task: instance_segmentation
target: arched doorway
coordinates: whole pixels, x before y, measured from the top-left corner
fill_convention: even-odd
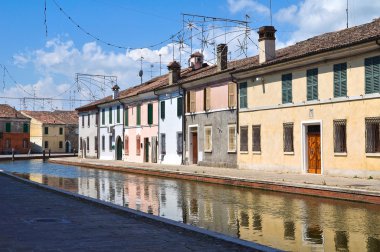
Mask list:
[[[121,139],[120,136],[118,136],[116,142],[116,160],[122,160],[122,152],[123,144]]]
[[[71,153],[71,145],[70,141],[66,141],[65,144],[65,152],[67,153]]]

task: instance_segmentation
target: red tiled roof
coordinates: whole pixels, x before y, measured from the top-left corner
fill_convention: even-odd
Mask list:
[[[78,124],[78,115],[76,111],[61,111],[57,110],[52,112],[48,111],[22,111],[22,113],[45,124]]]
[[[27,119],[29,118],[25,116],[14,108],[7,104],[0,104],[0,118],[10,118],[15,119],[13,118],[23,119]]]

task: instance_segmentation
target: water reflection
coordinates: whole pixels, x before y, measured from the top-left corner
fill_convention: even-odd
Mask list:
[[[0,164],[1,169],[12,171],[25,178],[41,183],[60,188],[141,211],[205,228],[243,239],[257,242],[284,250],[295,251],[380,251],[380,206],[365,204],[264,191],[198,183],[176,180],[75,167],[61,166],[33,161]]]

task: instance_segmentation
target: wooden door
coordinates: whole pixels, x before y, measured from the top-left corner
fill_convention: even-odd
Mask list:
[[[143,161],[148,162],[149,162],[149,138],[144,138],[144,144],[145,160]]]
[[[308,172],[311,173],[320,174],[321,172],[321,160],[320,139],[320,133],[309,133],[308,136]]]
[[[192,135],[192,146],[193,160],[193,164],[197,164],[198,160],[198,150],[197,145],[198,147],[197,142],[197,132],[193,132]]]

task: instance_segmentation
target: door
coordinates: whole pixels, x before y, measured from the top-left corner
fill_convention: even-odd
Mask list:
[[[66,140],[65,147],[65,152],[68,153],[70,152],[70,143],[67,141]]]
[[[144,162],[149,162],[149,138],[144,138]]]
[[[310,133],[309,131],[308,136],[308,172],[311,173],[320,174],[321,172],[321,160],[320,139],[320,133]]]
[[[117,153],[116,154],[116,159],[118,160],[122,160],[122,142],[120,137],[117,138],[116,149]]]
[[[197,164],[198,160],[198,150],[197,146],[198,148],[197,141],[197,132],[192,132],[192,149],[193,159],[192,157],[193,162],[191,163],[196,164]]]

